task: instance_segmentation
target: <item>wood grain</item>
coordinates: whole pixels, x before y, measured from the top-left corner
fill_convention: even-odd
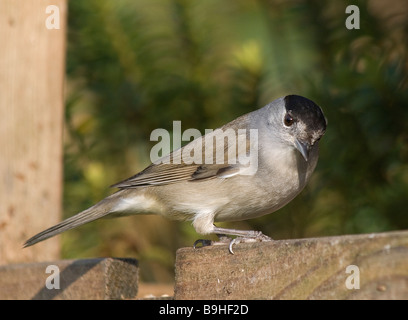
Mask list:
[[[175,299],[408,299],[408,231],[359,235],[353,235],[319,238],[238,244],[234,248],[235,255],[229,254],[226,246],[215,246],[196,249],[184,248],[177,250],[176,269]],[[347,289],[346,282],[348,277],[355,276],[357,272],[345,273],[348,265],[356,265],[359,271],[360,289]]]
[[[0,5],[0,37],[1,41],[0,60],[0,178],[0,264],[58,259],[59,255],[59,239],[53,239],[41,245],[22,250],[22,245],[27,238],[58,222],[61,216],[62,172],[62,143],[63,109],[64,104],[63,89],[65,70],[66,0],[1,0]],[[59,7],[60,29],[47,29],[46,24],[47,14],[46,9],[50,4]]]
[[[4,266],[0,267],[0,300],[6,299],[7,300],[15,299],[24,300],[28,299],[39,300],[77,300],[100,299],[132,299],[136,297],[138,285],[138,262],[134,259],[125,259],[102,258],[98,259],[64,260],[59,261],[25,264],[17,264]],[[55,271],[47,273],[46,270],[50,265],[59,267],[59,289],[48,288],[46,284],[47,278],[56,275]],[[51,283],[56,283],[53,279]]]

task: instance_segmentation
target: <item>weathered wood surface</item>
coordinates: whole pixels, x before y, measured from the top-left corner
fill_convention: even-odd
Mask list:
[[[139,282],[138,287],[138,291],[136,299],[145,300],[168,300],[173,299],[174,291],[174,283],[151,283]]]
[[[61,220],[62,170],[62,137],[64,97],[63,88],[65,68],[66,0],[0,0],[0,9],[0,151],[0,264],[52,260],[59,259],[59,243],[58,238],[51,239],[43,244],[26,250],[20,249],[26,239]],[[49,5],[59,8],[59,29],[48,29],[45,22],[50,15],[45,12]]]
[[[133,299],[137,296],[138,282],[138,264],[136,259],[129,259],[102,258],[100,259],[64,260],[49,262],[26,264],[5,265],[0,267],[0,300],[7,299],[17,299],[21,300],[30,299],[49,300],[47,299],[63,300],[106,299]],[[58,283],[55,277],[57,274],[54,267],[47,271],[47,266],[57,266],[59,270],[59,289],[52,288]]]
[[[197,249],[185,248],[177,250],[176,269],[175,299],[408,299],[408,231],[385,233],[291,240],[237,244],[234,248],[235,255],[229,254],[226,246],[214,246]],[[355,286],[359,274],[359,289],[348,288],[346,282]],[[356,265],[359,271],[346,272],[349,265]]]

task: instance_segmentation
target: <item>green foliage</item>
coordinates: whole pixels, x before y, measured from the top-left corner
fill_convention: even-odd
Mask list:
[[[64,212],[69,216],[91,205],[111,192],[108,186],[141,170],[149,164],[149,153],[153,143],[149,141],[151,131],[157,128],[172,129],[172,120],[181,120],[183,129],[196,128],[203,132],[205,128],[215,128],[282,95],[294,93],[308,97],[322,106],[329,122],[327,132],[321,142],[321,154],[318,166],[310,184],[298,198],[275,214],[229,226],[258,229],[276,239],[384,231],[408,228],[406,209],[408,192],[408,119],[407,48],[408,20],[403,1],[393,1],[395,8],[378,2],[357,1],[361,16],[360,30],[348,30],[345,26],[347,2],[248,0],[229,1],[89,0],[85,1],[69,1],[69,30],[68,34]],[[191,245],[198,236],[189,223],[176,223],[152,216],[100,221],[67,233],[64,237],[63,255],[68,258],[91,256],[135,256],[142,260],[142,277],[146,280],[172,281],[175,251],[178,247]]]

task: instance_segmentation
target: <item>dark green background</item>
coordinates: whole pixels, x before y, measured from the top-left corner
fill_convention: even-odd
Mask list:
[[[68,217],[88,207],[114,191],[108,186],[140,171],[150,163],[150,149],[157,142],[150,142],[150,133],[157,128],[172,129],[173,120],[181,120],[182,130],[196,128],[203,132],[205,128],[216,128],[242,114],[263,106],[274,99],[287,94],[298,94],[310,98],[322,107],[329,122],[326,134],[321,141],[320,159],[312,180],[299,197],[278,212],[258,219],[223,225],[231,227],[260,230],[275,239],[324,236],[406,229],[408,225],[407,201],[408,191],[408,85],[407,81],[408,13],[406,1],[329,1],[171,0],[167,1],[147,0],[69,0],[65,150],[64,216]],[[176,248],[190,245],[199,237],[189,222],[173,222],[157,216],[141,216],[110,220],[102,220],[63,234],[63,258],[106,256],[140,258],[142,279],[146,281],[172,281]],[[344,26],[348,15],[344,12],[350,3],[360,8],[360,30],[349,30]]]

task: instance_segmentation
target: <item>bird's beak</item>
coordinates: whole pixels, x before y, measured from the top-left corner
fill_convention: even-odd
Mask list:
[[[307,160],[308,162],[310,147],[310,145],[311,144],[302,142],[297,139],[296,139],[294,144],[296,148],[302,155],[306,162]]]

